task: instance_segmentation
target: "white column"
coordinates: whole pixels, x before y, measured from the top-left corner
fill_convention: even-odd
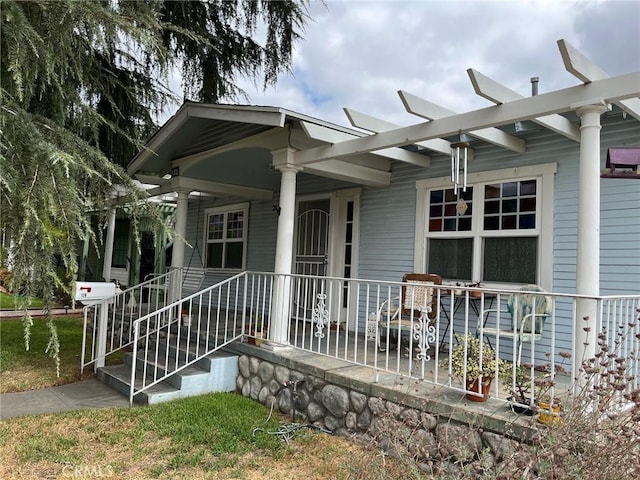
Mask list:
[[[276,254],[274,270],[276,274],[282,274],[276,279],[269,332],[269,339],[280,345],[288,345],[290,306],[291,277],[287,276],[292,273],[295,219],[296,179],[297,172],[302,170],[293,164],[294,149],[287,149],[273,152],[274,165],[281,173],[281,184],[279,202],[279,213],[276,246]]]
[[[111,270],[113,250],[116,215],[116,209],[112,208],[108,214],[108,219],[103,262],[103,277],[106,282],[111,281]]]
[[[579,175],[577,248],[576,271],[576,292],[580,295],[599,296],[600,268],[600,125],[600,117],[608,108],[603,104],[582,106],[576,110],[581,118],[581,133]],[[597,301],[593,299],[577,299],[576,310],[574,375],[576,375],[583,361],[594,356],[597,338]]]
[[[175,234],[172,251],[172,256],[171,267],[174,269],[181,269],[184,267],[185,259],[186,233],[188,209],[188,198],[190,191],[181,189],[176,192],[178,196],[175,214]],[[181,285],[180,282],[173,286],[170,301],[174,301],[181,297]],[[173,278],[183,279],[181,274],[180,274]]]

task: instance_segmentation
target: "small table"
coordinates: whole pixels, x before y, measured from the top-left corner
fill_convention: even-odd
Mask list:
[[[458,342],[453,324],[456,315],[459,310],[464,304],[467,297],[466,291],[456,295],[454,292],[454,304],[452,316],[450,318],[446,308],[442,303],[442,296],[440,300],[440,307],[447,321],[447,325],[444,331],[439,347],[441,350],[449,328],[451,326],[456,342]],[[480,308],[481,307],[483,294],[484,296],[486,310],[490,310],[493,306],[497,295],[491,292],[483,292],[478,296],[473,295],[470,291],[468,297],[472,309],[478,319],[481,315]],[[488,316],[488,311],[483,320],[483,327],[487,320]],[[447,292],[450,299],[451,290]]]

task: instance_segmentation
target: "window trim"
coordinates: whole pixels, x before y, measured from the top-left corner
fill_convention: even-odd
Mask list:
[[[249,213],[249,201],[242,203],[217,207],[208,208],[204,210],[204,250],[203,254],[204,258],[204,267],[206,271],[217,272],[236,272],[246,270],[248,243]],[[207,267],[208,263],[209,227],[209,215],[216,214],[237,212],[243,211],[244,218],[242,243],[243,247],[242,264],[241,268],[232,268],[224,267],[220,268],[212,267]],[[223,239],[221,243],[226,244],[228,239]],[[226,216],[225,218],[225,230],[226,228]],[[239,243],[235,239],[233,243]]]
[[[536,210],[537,219],[536,228],[529,231],[539,237],[537,275],[539,284],[542,288],[550,289],[552,285],[553,271],[553,254],[554,176],[557,171],[557,162],[479,172],[468,174],[468,185],[477,188],[477,184],[498,183],[535,178],[539,180],[539,189]],[[479,233],[482,229],[480,223],[482,217],[477,214],[472,217],[472,231],[466,232],[428,232],[428,194],[431,189],[446,188],[451,187],[451,180],[449,176],[444,176],[416,181],[416,207],[414,257],[414,272],[422,272],[426,269],[427,251],[427,242],[429,237],[448,237],[452,236],[465,237],[482,237]],[[481,242],[474,242],[472,273],[476,275],[480,272],[482,263],[481,254]],[[495,286],[513,287],[513,285],[508,285],[491,282],[485,282]],[[497,231],[489,236],[517,236],[509,234],[502,234]],[[526,231],[520,231],[526,236]],[[551,252],[548,255],[541,252]]]

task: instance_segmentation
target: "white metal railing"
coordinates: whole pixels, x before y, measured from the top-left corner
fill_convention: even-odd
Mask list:
[[[403,298],[403,283],[328,277],[291,275],[292,308],[289,339],[292,347],[341,359],[355,364],[372,367],[376,382],[381,372],[390,372],[478,395],[466,385],[471,363],[465,352],[461,376],[457,379],[452,368],[453,352],[463,337],[483,338],[480,355],[486,358],[494,351],[505,363],[499,368],[502,373],[485,371],[483,376],[493,377],[490,396],[506,400],[519,384],[532,390],[531,402],[535,402],[535,395],[544,393],[552,399],[571,391],[582,361],[582,345],[575,346],[576,328],[593,328],[593,342],[605,343],[607,351],[624,360],[629,381],[627,388],[637,388],[640,383],[640,295],[591,297],[577,295],[530,292],[533,311],[548,298],[550,303],[540,335],[527,334],[512,323],[511,316],[506,307],[511,295],[516,295],[512,301],[512,308],[517,310],[521,292],[514,290],[450,286],[446,285],[432,286],[438,311],[429,311],[422,305],[412,304],[396,310],[387,306]],[[588,323],[576,320],[579,303],[585,300],[596,303],[597,319]],[[524,334],[521,348],[518,338],[519,332]],[[523,382],[523,373],[529,373],[529,378]],[[594,351],[602,347],[594,345]]]
[[[531,292],[533,312],[545,296],[551,303],[540,335],[529,338],[520,351],[515,334],[518,330],[506,308],[510,295],[523,293],[515,290],[439,285],[431,285],[435,308],[430,310],[418,294],[396,310],[389,306],[406,299],[407,284],[423,290],[424,285],[381,281],[305,275],[282,275],[260,272],[244,272],[211,287],[148,312],[128,324],[111,322],[109,340],[115,338],[113,346],[131,346],[132,356],[130,402],[137,395],[216,350],[244,337],[255,338],[267,335],[295,348],[336,358],[372,369],[372,381],[378,381],[381,373],[388,372],[477,395],[466,386],[470,363],[465,353],[461,377],[456,378],[452,369],[453,353],[463,338],[483,338],[480,355],[485,358],[494,352],[507,364],[498,378],[497,372],[482,371],[483,376],[495,377],[489,395],[505,400],[515,389],[522,369],[538,379],[542,375],[552,385],[548,392],[551,398],[570,390],[577,375],[575,358],[583,348],[575,345],[576,329],[586,327],[586,322],[575,320],[582,301],[594,302],[597,318],[588,323],[594,333],[593,338],[605,345],[609,352],[624,360],[630,389],[640,387],[640,295],[595,297],[541,292]],[[286,303],[287,322],[278,317],[282,304],[275,296],[278,291],[289,292]],[[121,342],[119,326],[125,326],[127,334]],[[113,311],[122,311],[115,300]],[[529,379],[529,388],[537,386]],[[180,280],[174,276],[167,283]],[[491,327],[498,330],[490,336]]]
[[[103,365],[107,356],[130,346],[133,341],[133,321],[138,318],[156,310],[167,304],[172,295],[180,295],[180,289],[182,274],[181,269],[169,269],[168,273],[151,275],[143,283],[119,292],[114,296],[92,306],[84,307],[84,315],[81,364],[81,372],[87,366],[93,364],[96,368]],[[172,293],[172,288],[177,290]]]
[[[212,286],[167,305],[138,319],[133,322],[133,350],[131,356],[131,378],[129,399],[132,404],[134,397],[232,342],[241,339],[249,324],[252,317],[251,312],[261,312],[267,316],[271,306],[265,302],[271,298],[270,294],[271,288],[267,283],[267,278],[263,275],[244,272]]]

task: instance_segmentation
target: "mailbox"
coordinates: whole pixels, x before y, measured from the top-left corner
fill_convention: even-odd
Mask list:
[[[116,284],[112,282],[76,282],[75,300],[81,302],[86,305],[91,305],[99,302],[107,298],[115,296],[116,292]]]

